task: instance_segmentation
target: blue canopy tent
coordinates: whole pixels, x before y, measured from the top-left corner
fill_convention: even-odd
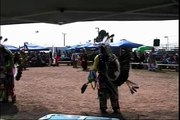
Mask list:
[[[90,43],[86,43],[86,44],[76,46],[75,49],[76,52],[81,52],[84,47],[87,51],[95,50],[94,51],[99,49],[99,44]]]
[[[76,51],[82,51],[82,49],[87,47],[88,46],[92,44],[93,43],[84,43],[86,44],[79,45],[75,47]]]
[[[19,48],[11,45],[4,45],[5,47],[6,48],[13,52],[19,51]]]
[[[88,49],[86,50],[98,50],[99,48],[99,44],[94,44],[92,43],[84,48]]]
[[[87,51],[88,50],[98,48],[98,45],[97,45],[90,43],[85,43],[87,44],[77,45],[71,46],[65,50],[69,51],[73,51],[72,52],[74,51],[77,52],[81,52],[84,47]]]
[[[25,45],[20,47],[20,49],[22,49],[32,51],[49,51],[49,48],[48,47],[44,47],[30,43],[26,44]]]
[[[78,52],[77,49],[77,47],[80,47],[82,45],[75,45],[68,47],[66,50],[66,51],[71,52]]]
[[[99,44],[89,43],[84,44],[79,46],[76,46],[76,50],[79,51],[80,51],[84,48],[87,50],[97,50],[99,48]]]
[[[137,48],[144,45],[136,43],[126,40],[127,39],[123,39],[117,42],[111,43],[110,42],[110,46],[113,47],[127,48]]]

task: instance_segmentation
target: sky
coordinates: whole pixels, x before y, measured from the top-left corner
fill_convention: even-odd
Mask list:
[[[84,44],[89,41],[93,42],[94,38],[96,38],[98,34],[98,29],[101,30],[106,30],[110,35],[114,33],[114,42],[118,41],[122,39],[126,39],[132,42],[133,42],[145,45],[151,45],[152,47],[154,39],[160,39],[160,44],[163,45],[169,44],[175,47],[178,47],[179,41],[179,21],[177,20],[165,20],[163,21],[102,21],[82,22],[78,22],[61,25],[50,24],[44,23],[19,24],[9,25],[1,25],[1,31],[0,35],[4,38],[3,39],[7,38],[9,40],[6,42],[2,44],[13,45],[17,47],[22,46],[23,46],[24,42],[35,44],[46,47],[53,47],[51,46],[60,47],[67,46],[71,46],[79,44]],[[168,36],[168,38],[166,37],[164,36]],[[65,42],[64,44],[64,40],[65,38]]]

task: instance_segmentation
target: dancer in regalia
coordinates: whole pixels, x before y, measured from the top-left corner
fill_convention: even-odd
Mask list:
[[[22,69],[21,69],[16,70],[14,64],[14,58],[12,52],[4,47],[4,45],[0,44],[0,102],[9,102],[9,98],[11,98],[11,102],[14,103],[16,102],[16,96],[14,92],[14,79],[19,80],[21,76],[22,72],[22,71]],[[16,75],[14,75],[14,70],[16,71]],[[19,70],[20,70],[21,70],[20,72]]]
[[[107,113],[107,100],[110,98],[112,108],[114,113],[118,113],[120,112],[118,92],[118,86],[112,81],[116,81],[120,73],[120,67],[119,62],[115,54],[113,54],[109,45],[107,41],[111,37],[107,34],[104,35],[106,36],[101,35],[105,38],[106,37],[107,39],[100,46],[100,53],[94,58],[94,62],[88,78],[93,78],[91,75],[97,74],[95,73],[98,72],[97,83],[98,94],[99,102],[99,107],[102,114]]]
[[[92,67],[88,76],[88,82],[84,84],[81,88],[81,93],[84,93],[86,89],[88,84],[91,83],[91,87],[93,82],[97,83],[97,85],[95,84],[96,85],[98,90],[99,106],[101,113],[107,113],[107,101],[110,97],[111,104],[112,110],[113,108],[113,113],[120,113],[119,99],[118,92],[118,87],[122,85],[122,84],[126,82],[132,94],[139,88],[136,83],[134,83],[129,80],[128,79],[129,75],[130,61],[130,49],[124,48],[119,51],[120,53],[118,57],[114,54],[113,54],[110,46],[108,42],[111,40],[114,35],[109,36],[105,31],[100,31],[101,34],[97,37],[97,41],[101,42],[100,45],[100,53],[94,58],[94,62]],[[95,74],[98,73],[98,76]]]

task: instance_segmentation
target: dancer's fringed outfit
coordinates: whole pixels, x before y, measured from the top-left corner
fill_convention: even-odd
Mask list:
[[[111,61],[108,60],[110,60],[108,56],[103,47],[101,47],[101,53],[95,57],[93,66],[92,71],[97,71],[98,73],[98,77],[97,81],[98,87],[98,93],[100,109],[102,113],[106,113],[107,105],[107,101],[109,97],[110,99],[112,108],[114,112],[119,112],[119,108],[118,91],[118,86],[111,81],[107,76],[108,74],[106,70],[111,68],[106,68],[114,65],[107,66],[107,63]],[[109,71],[113,73],[109,73],[112,75],[111,78],[115,78],[113,71],[114,72],[112,69]]]
[[[0,102],[9,102],[9,98],[11,98],[11,101],[12,103],[16,102],[16,96],[14,92],[14,77],[17,79],[15,80],[19,80],[21,76],[22,72],[18,70],[15,71],[21,73],[17,73],[16,76],[14,76],[14,70],[15,70],[14,61],[13,55],[10,50],[6,49],[3,45],[0,45]]]

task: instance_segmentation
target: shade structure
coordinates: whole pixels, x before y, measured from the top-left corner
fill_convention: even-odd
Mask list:
[[[87,44],[77,45],[71,46],[65,50],[70,51],[81,52],[84,47],[86,50],[95,50],[99,49],[99,44],[89,43],[85,43]]]
[[[46,23],[61,24],[65,24],[74,22],[89,21],[113,21],[111,20],[118,21],[139,21],[150,20],[148,21],[157,20],[179,20],[179,0],[111,0],[113,1],[107,0],[1,0],[1,5],[0,16],[1,14],[0,24],[3,25],[23,23]]]
[[[138,52],[144,52],[148,50],[152,50],[153,46],[146,46],[144,45],[139,47],[135,50]]]
[[[29,43],[25,45],[20,47],[20,49],[22,49],[32,51],[49,51],[49,48],[47,47],[45,47],[37,45],[30,43]]]
[[[12,45],[4,45],[5,47],[6,48],[12,51],[19,51],[19,48]]]
[[[98,50],[99,48],[99,44],[95,44],[93,43],[85,47],[87,50]]]
[[[137,48],[144,45],[136,43],[126,40],[127,39],[123,39],[117,42],[111,43],[110,44],[111,47],[115,47],[128,48]]]
[[[74,45],[69,47],[65,50],[70,51],[68,50],[72,51],[75,51],[77,49],[75,48],[80,48],[82,46],[80,45]]]
[[[93,43],[84,43],[86,44],[79,45],[75,47],[77,51],[83,50],[82,49],[87,47],[88,46],[92,44]]]

